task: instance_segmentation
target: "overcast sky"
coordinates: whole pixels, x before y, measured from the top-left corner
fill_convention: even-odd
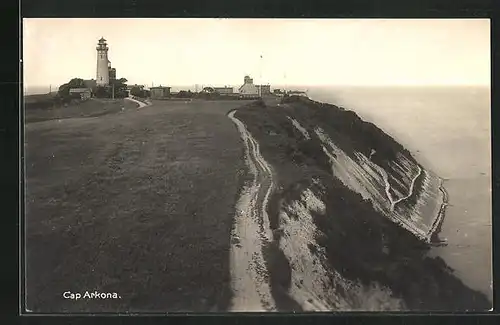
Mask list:
[[[109,58],[119,77],[126,77],[130,83],[164,85],[237,85],[242,83],[245,74],[249,74],[258,82],[287,85],[490,85],[490,23],[488,19],[446,20],[303,19],[45,19],[24,19],[23,54],[25,87],[59,85],[74,77],[96,78],[96,47],[98,39],[103,37],[108,41]]]

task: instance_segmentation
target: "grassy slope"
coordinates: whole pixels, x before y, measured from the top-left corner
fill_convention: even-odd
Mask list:
[[[324,128],[338,145],[347,152],[358,151],[368,153],[371,146],[376,145],[379,153],[386,153],[387,157],[379,154],[379,164],[393,158],[395,150],[406,151],[397,143],[370,124],[363,126],[361,121],[351,112],[347,112],[332,106],[303,101],[292,105],[277,107],[250,106],[237,112],[236,116],[244,121],[261,146],[261,151],[277,172],[276,176],[280,189],[274,193],[269,209],[271,227],[276,228],[279,222],[278,217],[280,202],[297,199],[303,189],[313,187],[327,205],[327,215],[315,215],[315,222],[324,234],[316,239],[320,245],[326,248],[328,261],[331,267],[348,279],[359,281],[367,285],[374,280],[392,289],[393,293],[404,301],[408,308],[414,310],[487,310],[492,305],[483,294],[470,289],[454,276],[451,269],[439,258],[426,257],[427,246],[374,210],[371,205],[331,176],[330,166],[316,139],[305,140],[287,119],[287,115],[296,119],[311,133],[312,127],[318,125]],[[286,288],[290,284],[280,278],[289,272],[284,262],[271,270],[275,285]],[[319,178],[323,185],[317,186],[312,184],[311,177]]]
[[[25,102],[25,108],[24,112],[25,116],[25,123],[41,122],[42,121],[81,117],[94,117],[108,114],[112,114],[121,111],[122,107],[126,109],[137,107],[138,105],[130,101],[123,99],[114,100],[96,99],[92,99],[84,102],[74,102],[65,107],[61,106],[41,108],[37,106],[41,101],[37,101],[31,105],[27,99]]]
[[[26,171],[27,179],[26,200],[28,308],[35,311],[53,312],[64,311],[195,311],[224,310],[230,301],[229,274],[229,235],[234,214],[234,205],[240,184],[237,176],[244,168],[242,159],[243,149],[236,128],[224,114],[237,103],[161,103],[139,110],[130,110],[93,119],[71,119],[26,125]],[[62,298],[62,293],[68,290],[78,292],[95,290],[117,292],[123,299],[117,300],[68,301]]]

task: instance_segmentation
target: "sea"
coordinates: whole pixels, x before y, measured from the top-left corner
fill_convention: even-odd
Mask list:
[[[449,195],[449,202],[439,238],[446,240],[447,246],[431,248],[430,256],[440,256],[454,270],[454,274],[466,285],[485,294],[492,300],[492,218],[491,177],[491,115],[490,88],[470,86],[448,87],[443,86],[435,87],[342,87],[308,87],[308,95],[311,99],[340,106],[355,112],[364,120],[372,122],[406,147],[423,166],[434,171],[445,180],[444,185]]]
[[[57,91],[59,86],[25,86],[24,88],[23,86],[23,91],[22,95],[25,96],[35,95],[44,94],[48,94],[48,93]]]

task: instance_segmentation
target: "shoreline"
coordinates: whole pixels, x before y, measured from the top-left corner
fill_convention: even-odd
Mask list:
[[[444,179],[440,177],[440,182],[439,189],[443,195],[443,197],[439,211],[437,217],[431,227],[428,233],[429,243],[434,245],[439,244],[446,244],[445,240],[440,240],[438,237],[445,217],[446,207],[449,202],[449,195],[444,186]]]

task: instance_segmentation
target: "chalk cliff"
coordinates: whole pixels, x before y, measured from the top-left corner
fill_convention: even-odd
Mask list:
[[[261,278],[269,284],[271,298],[267,297],[266,304],[273,310],[487,310],[492,305],[485,296],[464,286],[442,259],[428,257],[432,242],[437,242],[447,198],[439,176],[418,163],[408,150],[373,124],[361,120],[354,112],[332,105],[316,102],[304,97],[287,97],[278,105],[266,105],[264,101],[256,102],[232,112],[231,116],[245,129],[249,152],[259,157],[253,165],[255,197],[258,197],[259,182],[270,189],[260,196],[266,199],[261,203],[266,210],[261,216],[271,235],[261,236],[262,256],[268,275]]]

